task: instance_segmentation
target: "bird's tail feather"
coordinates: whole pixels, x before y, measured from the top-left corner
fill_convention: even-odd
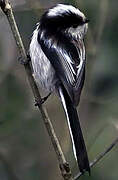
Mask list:
[[[63,87],[59,87],[59,93],[64,110],[66,114],[67,119],[69,128],[72,141],[73,147],[73,151],[76,159],[78,163],[79,168],[81,172],[88,171],[90,175],[90,169],[88,157],[85,144],[84,141],[83,134],[82,136],[82,131],[80,125],[79,119],[76,108],[73,105],[66,91]]]

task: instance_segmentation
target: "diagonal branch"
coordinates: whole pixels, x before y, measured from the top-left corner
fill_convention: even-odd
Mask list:
[[[98,157],[93,160],[90,164],[90,167],[92,167],[96,164],[108,153],[112,150],[114,146],[116,146],[117,143],[118,145],[118,137],[117,137],[106,150],[99,155],[98,156]],[[78,173],[74,179],[75,180],[79,179],[84,173],[80,173],[82,172]]]
[[[13,34],[17,47],[25,69],[29,82],[31,88],[34,96],[35,97],[35,101],[38,102],[38,108],[40,111],[49,136],[51,140],[53,146],[56,153],[59,164],[60,170],[64,180],[73,180],[71,173],[71,171],[68,163],[67,163],[64,155],[58,140],[57,138],[51,122],[49,118],[48,114],[44,106],[42,105],[40,105],[41,99],[41,97],[37,86],[32,75],[31,69],[29,61],[29,59],[26,54],[26,53],[21,37],[17,26],[16,23],[12,9],[12,8],[8,0],[0,0],[0,6],[3,11],[5,14],[7,18]]]
[[[84,173],[80,173],[74,178],[72,178],[71,171],[68,163],[67,163],[64,155],[58,140],[57,138],[51,122],[48,115],[46,110],[44,106],[43,105],[39,105],[41,101],[41,97],[36,84],[32,75],[31,69],[28,57],[27,58],[26,52],[23,45],[22,40],[20,35],[16,24],[11,6],[8,0],[0,0],[0,6],[3,11],[7,17],[8,20],[14,37],[19,51],[19,53],[23,62],[24,67],[29,81],[30,86],[32,90],[36,102],[38,102],[38,107],[42,115],[43,120],[45,124],[47,131],[51,140],[53,146],[56,153],[62,175],[64,180],[76,180],[80,178]],[[100,161],[107,153],[111,151],[114,146],[118,143],[118,138],[116,138],[110,146],[96,158],[95,158],[93,162],[90,163],[90,167],[92,167]]]

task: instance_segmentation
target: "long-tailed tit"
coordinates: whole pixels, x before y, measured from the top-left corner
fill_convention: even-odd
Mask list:
[[[82,89],[84,83],[86,58],[85,48],[83,40],[85,34],[86,34],[88,26],[88,21],[83,13],[78,9],[70,5],[59,4],[45,12],[42,16],[39,23],[33,33],[30,45],[29,51],[31,59],[33,70],[33,74],[36,81],[41,87],[49,93],[56,92],[59,96],[63,106],[66,116],[68,123],[69,128],[72,141],[74,154],[77,160],[79,168],[81,172],[86,171],[90,173],[90,169],[88,157],[80,125],[79,118],[77,112],[76,107],[79,103]]]

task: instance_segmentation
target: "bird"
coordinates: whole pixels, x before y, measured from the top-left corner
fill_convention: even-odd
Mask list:
[[[79,105],[80,99],[81,94],[84,83],[85,76],[86,54],[84,42],[84,37],[87,32],[89,20],[85,16],[79,9],[69,4],[57,4],[44,12],[40,19],[39,23],[36,24],[36,28],[33,32],[31,40],[29,47],[29,54],[31,59],[31,63],[33,71],[33,75],[36,82],[47,94],[45,101],[50,94],[55,93],[59,97],[63,107],[65,113],[69,128],[70,135],[71,137],[74,155],[77,161],[81,173],[88,171],[90,175],[90,168],[88,156],[83,135],[77,110],[77,106]]]

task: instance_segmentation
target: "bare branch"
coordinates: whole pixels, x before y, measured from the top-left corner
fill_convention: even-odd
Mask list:
[[[42,115],[43,120],[45,124],[47,131],[51,140],[53,146],[56,153],[59,164],[60,169],[64,180],[73,180],[71,173],[71,171],[68,163],[67,163],[64,155],[58,140],[57,138],[51,122],[49,118],[48,114],[44,106],[45,105],[39,105],[41,101],[41,97],[37,86],[32,75],[31,69],[28,57],[27,57],[26,53],[21,37],[17,26],[16,23],[12,9],[12,8],[8,0],[0,0],[0,6],[3,11],[7,17],[8,20],[14,37],[16,42],[17,47],[25,69],[29,82],[31,88],[34,96],[35,97],[35,101],[38,102],[38,107]]]
[[[98,157],[96,158],[90,163],[90,167],[92,167],[96,164],[108,153],[109,153],[118,142],[118,136],[107,149],[99,155],[98,156]],[[80,178],[84,173],[81,173],[81,172],[77,174],[75,178],[74,176],[74,180],[76,180]]]
[[[6,15],[8,20],[14,37],[19,51],[19,53],[23,62],[24,67],[26,71],[27,76],[29,81],[29,83],[33,92],[34,98],[35,96],[35,101],[38,102],[38,107],[42,115],[43,120],[45,124],[46,128],[50,138],[58,159],[61,172],[62,176],[63,176],[64,180],[76,180],[80,178],[84,173],[81,173],[81,172],[74,178],[72,178],[71,171],[68,163],[67,163],[64,155],[58,140],[57,138],[51,122],[48,115],[44,105],[39,105],[41,101],[41,97],[37,86],[32,75],[30,64],[25,51],[23,43],[16,24],[11,6],[8,0],[0,0],[0,6],[3,11]],[[118,143],[118,138],[116,138],[110,146],[96,158],[95,158],[93,162],[90,163],[90,167],[92,167],[100,161],[107,153],[111,151],[114,146]],[[103,27],[102,27],[99,34],[99,38],[101,36],[103,29]]]

